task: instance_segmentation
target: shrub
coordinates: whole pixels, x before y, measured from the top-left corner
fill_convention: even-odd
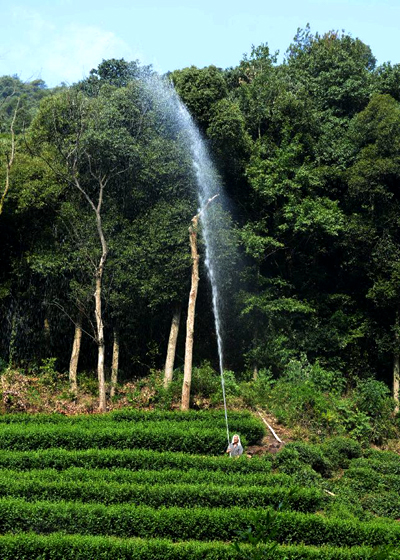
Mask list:
[[[390,396],[389,388],[382,382],[372,379],[366,379],[358,381],[353,397],[357,409],[368,417],[371,427],[371,441],[381,444],[389,438],[395,436],[395,431],[392,419],[392,415],[395,407],[395,402]]]
[[[190,484],[194,483],[236,487],[255,486],[272,488],[277,486],[282,487],[297,486],[297,477],[291,477],[285,474],[272,474],[268,472],[238,472],[218,470],[202,470],[191,468],[184,470],[173,469],[149,470],[141,470],[135,471],[130,469],[114,467],[111,469],[70,467],[64,470],[59,471],[53,468],[33,469],[27,471],[9,470],[1,470],[3,479],[27,481],[50,482],[68,481],[72,483],[76,481],[87,482],[96,481],[109,482],[116,482],[120,484]]]
[[[318,392],[326,392],[339,394],[343,391],[345,384],[345,380],[343,375],[340,371],[332,370],[328,370],[323,367],[317,359],[314,364],[310,364],[307,359],[298,360],[292,359],[288,364],[284,373],[284,380],[292,384],[301,384],[305,382],[311,383]]]
[[[315,433],[328,435],[337,433],[340,428],[341,420],[335,409],[337,397],[319,392],[311,381],[303,381],[294,385],[284,379],[277,382],[272,391],[270,401],[270,407],[272,411],[277,416],[278,420],[292,427],[299,426],[309,429]]]
[[[124,449],[140,448],[158,450],[182,451],[188,453],[218,454],[223,452],[226,447],[226,435],[222,429],[198,428],[189,425],[175,426],[165,425],[161,422],[156,424],[136,424],[126,427],[99,426],[96,430],[78,425],[20,426],[16,425],[6,426],[0,433],[0,449],[18,450],[43,449],[54,447],[61,447],[67,449],[87,449],[95,447],[103,448],[108,447]],[[243,444],[247,444],[246,437],[243,435]]]
[[[267,507],[268,506],[277,507],[285,499],[288,509],[306,512],[312,512],[321,507],[325,498],[319,490],[307,488],[300,489],[296,486],[284,488],[264,488],[256,486],[238,487],[233,489],[232,485],[222,486],[211,484],[137,484],[112,482],[108,481],[106,486],[102,480],[84,482],[65,480],[61,477],[56,481],[50,481],[34,479],[21,479],[11,480],[7,477],[0,477],[0,496],[23,497],[29,501],[40,500],[57,500],[93,502],[104,504],[118,504],[127,502],[131,505],[144,505],[156,508],[176,506],[184,508],[199,507],[208,507],[229,508],[235,506],[245,508]]]
[[[227,541],[233,539],[237,527],[254,527],[256,520],[261,529],[271,516],[269,510],[251,510],[238,508],[212,509],[198,507],[189,509],[175,507],[155,509],[144,506],[85,504],[65,502],[40,502],[28,503],[19,499],[2,498],[0,502],[0,533],[27,531],[50,533],[56,530],[89,535],[111,535],[121,537],[129,537],[136,536],[148,538],[158,537],[181,541],[191,539],[195,535],[197,540],[210,541],[214,540]],[[353,520],[327,519],[317,515],[295,512],[278,513],[276,540],[281,543],[292,543],[299,542],[309,545],[357,546],[363,544],[369,546],[389,544],[398,545],[400,541],[400,527],[395,522],[379,521],[364,523]]]
[[[332,467],[336,469],[343,468],[347,468],[350,462],[354,458],[359,458],[362,454],[362,448],[359,443],[349,438],[337,436],[328,440],[321,445],[321,450],[331,463]]]
[[[396,519],[400,519],[400,500],[398,492],[381,492],[365,496],[361,500],[361,504],[364,509],[371,512],[376,515]]]
[[[332,469],[332,465],[326,456],[325,457],[319,446],[305,443],[297,442],[287,444],[284,449],[291,448],[295,449],[299,455],[299,460],[303,463],[310,466],[311,468],[325,477],[330,476]]]
[[[369,468],[374,470],[379,473],[391,475],[400,475],[400,462],[397,455],[397,459],[390,460],[389,458],[384,459],[368,458],[361,458],[355,459],[351,462],[351,466],[354,467]]]
[[[29,558],[50,558],[54,560],[119,560],[130,560],[138,558],[145,560],[242,560],[245,554],[249,555],[252,551],[251,547],[242,544],[242,550],[238,552],[228,545],[220,542],[208,542],[193,541],[176,543],[165,539],[142,539],[138,538],[128,539],[110,538],[101,536],[67,535],[60,533],[53,533],[45,536],[32,533],[19,533],[0,536],[0,555],[3,560],[25,560]],[[393,551],[387,551],[385,556],[378,556],[379,551],[368,547],[341,548],[329,546],[318,547],[301,545],[279,546],[274,549],[273,560],[399,560],[400,554]],[[261,544],[259,552],[264,552],[265,548]]]
[[[101,468],[128,468],[132,470],[138,470],[147,469],[160,470],[168,468],[179,469],[191,469],[218,471],[233,473],[254,473],[258,472],[267,473],[271,470],[271,464],[269,458],[254,458],[250,461],[243,457],[233,460],[225,456],[212,457],[193,455],[177,452],[162,452],[143,449],[92,449],[84,450],[44,449],[39,451],[10,451],[6,453],[0,453],[0,467],[21,470],[36,468],[51,468],[62,470],[72,467]]]
[[[270,397],[272,388],[275,382],[270,371],[270,370],[263,368],[259,370],[256,380],[244,381],[240,384],[238,393],[245,406],[254,409],[258,406],[262,406],[266,404]]]

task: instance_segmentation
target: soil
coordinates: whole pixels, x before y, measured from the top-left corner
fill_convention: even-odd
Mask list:
[[[267,427],[267,432],[260,445],[249,446],[246,450],[246,452],[249,457],[260,456],[267,454],[275,454],[281,449],[292,439],[290,431],[285,427],[279,424],[274,416],[263,411],[260,415],[264,421],[268,423],[282,442],[278,441]],[[258,413],[256,416],[259,417]]]

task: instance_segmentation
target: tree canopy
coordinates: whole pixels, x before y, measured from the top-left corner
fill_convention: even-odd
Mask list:
[[[226,272],[226,300],[225,343],[227,366],[239,373],[254,367],[267,369],[280,377],[294,357],[343,371],[348,380],[372,376],[391,384],[393,359],[399,354],[400,268],[399,180],[400,176],[400,65],[388,63],[378,66],[369,46],[343,32],[312,33],[309,27],[298,31],[281,64],[265,43],[254,47],[234,68],[222,69],[215,67],[178,69],[167,75],[197,124],[230,198],[230,231],[221,232],[220,257]],[[15,123],[16,155],[9,173],[10,185],[0,219],[0,318],[5,328],[0,347],[2,360],[23,363],[54,355],[65,367],[73,334],[73,320],[78,310],[83,313],[86,336],[84,367],[93,367],[94,352],[88,341],[93,334],[92,294],[94,287],[93,267],[101,252],[90,202],[99,201],[99,185],[104,183],[101,218],[108,251],[104,271],[102,295],[106,340],[117,327],[121,337],[122,366],[127,378],[137,377],[163,365],[173,308],[187,300],[191,269],[188,228],[197,208],[194,168],[180,130],[149,85],[155,70],[139,63],[113,59],[101,62],[83,82],[51,91],[40,80],[25,84],[15,77],[0,77],[1,151],[4,159],[10,151],[12,116],[20,102]],[[198,313],[199,334],[195,344],[195,361],[216,360],[215,331],[211,314],[210,291],[202,263]],[[183,335],[178,342],[178,362],[182,363]],[[2,163],[0,178],[5,183],[7,167]]]

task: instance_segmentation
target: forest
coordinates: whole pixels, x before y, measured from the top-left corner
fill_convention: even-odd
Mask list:
[[[385,63],[378,66],[369,46],[343,32],[312,33],[308,27],[299,30],[281,62],[265,43],[254,47],[234,68],[192,67],[175,70],[158,79],[171,82],[200,130],[229,201],[219,240],[224,362],[233,384],[260,377],[272,386],[277,380],[319,377],[315,384],[337,389],[340,394],[356,389],[370,402],[378,397],[394,410],[399,398],[400,340],[400,64]],[[117,384],[141,379],[164,369],[172,324],[180,322],[173,373],[181,376],[185,346],[185,325],[192,267],[188,229],[198,207],[193,167],[181,135],[158,96],[146,85],[155,77],[154,69],[134,61],[109,59],[103,61],[81,82],[49,89],[41,79],[25,83],[16,76],[0,77],[0,196],[0,370],[14,368],[36,376],[50,369],[68,373],[72,392],[77,392],[81,375],[97,378],[100,363],[113,395]],[[199,235],[200,271],[193,353],[193,367],[209,371],[218,370],[217,342],[200,227]],[[99,401],[106,405],[105,387]]]

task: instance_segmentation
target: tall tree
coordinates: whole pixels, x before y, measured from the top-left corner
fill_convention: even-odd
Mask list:
[[[103,222],[104,206],[112,201],[112,192],[118,190],[118,177],[133,168],[137,146],[141,139],[144,110],[132,103],[130,115],[126,115],[127,107],[127,97],[131,93],[135,94],[135,90],[121,93],[117,90],[106,89],[96,98],[87,98],[81,93],[73,90],[50,99],[43,107],[35,123],[35,142],[46,142],[51,148],[55,162],[48,162],[59,169],[60,179],[82,196],[91,211],[98,241],[98,249],[87,255],[92,265],[95,284],[94,294],[95,304],[96,338],[98,352],[99,409],[104,411],[106,404],[104,363],[105,355],[104,326],[102,303],[103,276],[108,253],[108,244]]]

